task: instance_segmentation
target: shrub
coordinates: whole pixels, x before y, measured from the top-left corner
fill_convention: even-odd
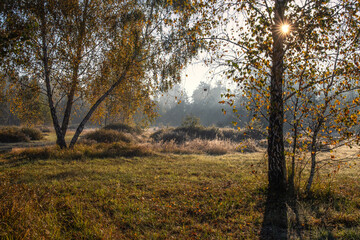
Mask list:
[[[150,135],[150,138],[154,140],[156,142],[160,142],[162,137],[162,136],[166,130],[165,129],[161,129],[157,131],[156,131]]]
[[[219,135],[221,139],[228,140],[235,142],[242,142],[243,140],[250,139],[261,140],[265,138],[266,136],[264,133],[259,130],[253,129],[249,129],[247,128],[243,130],[239,131],[234,129],[228,128],[224,129],[222,129],[220,134]]]
[[[40,131],[44,133],[48,133],[51,132],[51,128],[46,126],[41,126],[39,129]]]
[[[221,130],[221,136],[220,134],[221,139],[225,139],[232,140],[235,135],[235,139],[238,134],[239,136],[239,131],[232,128],[224,128],[222,129]]]
[[[201,126],[200,122],[200,118],[193,116],[190,115],[186,116],[181,125],[181,127],[186,127],[184,128],[190,127],[194,127]]]
[[[201,139],[212,140],[213,140],[217,139],[220,133],[219,129],[215,127],[210,127],[208,128],[200,128],[199,131],[199,135]]]
[[[263,140],[259,140],[257,143],[258,146],[262,148],[267,148],[268,144],[268,140],[266,139],[261,139]]]
[[[109,155],[105,157],[111,157],[122,156],[127,157],[144,156],[148,156],[152,154],[147,148],[141,146],[131,145],[122,145],[118,143],[114,143],[116,144],[108,145],[107,147],[103,153],[104,154],[102,155],[107,154]]]
[[[225,154],[229,152],[234,152],[237,145],[229,141],[225,141],[217,139],[215,140],[206,140],[197,138],[197,139],[187,141],[181,144],[178,144],[173,140],[165,142],[162,141],[153,143],[143,143],[155,151],[166,153],[185,154],[198,154],[205,153],[211,155],[221,155]]]
[[[175,129],[171,128],[166,128],[168,129],[161,129],[157,131],[156,131],[150,135],[150,138],[157,142],[159,142],[163,141],[163,135],[173,131]]]
[[[43,139],[43,135],[41,131],[39,129],[33,128],[32,128],[25,127],[21,128],[21,130],[24,134],[30,138],[30,140],[39,140]]]
[[[43,148],[29,148],[22,151],[18,153],[13,154],[21,159],[34,160],[38,159],[42,159],[46,160],[51,158],[55,154],[52,152],[54,152],[53,148],[47,147]]]
[[[150,136],[154,141],[159,142],[163,141],[164,142],[174,141],[175,143],[179,144],[196,139],[209,140],[214,140],[218,139],[222,140],[235,142],[239,143],[247,139],[251,139],[260,140],[265,138],[265,134],[258,130],[251,129],[247,129],[240,131],[230,128],[221,129],[214,127],[192,126],[183,126],[175,128],[164,129],[157,131]]]
[[[207,147],[209,148],[205,150],[206,153],[210,155],[223,155],[227,153],[227,149],[224,148],[220,146],[209,146],[211,147]]]
[[[124,133],[113,130],[100,129],[88,133],[84,135],[84,139],[89,141],[90,140],[96,141],[98,143],[110,143],[123,141],[122,142],[130,143],[131,142],[131,138],[125,134]]]
[[[247,139],[243,141],[242,141],[237,149],[237,151],[242,152],[249,153],[258,152],[259,150],[256,143],[254,139]]]
[[[40,140],[44,137],[42,133],[39,129],[26,127],[19,128],[21,127],[2,127],[4,128],[0,128],[0,142],[7,143],[24,142],[28,142],[31,140]]]
[[[104,129],[111,130],[115,130],[121,132],[125,132],[133,134],[134,133],[140,134],[142,133],[142,129],[139,127],[133,127],[129,125],[121,123],[113,123],[104,127]]]
[[[5,143],[26,142],[29,142],[30,140],[29,136],[28,136],[17,127],[4,127],[0,129],[0,142]]]
[[[154,133],[150,136],[153,139],[157,142],[164,141],[162,142],[167,142],[173,140],[177,143],[181,143],[195,139],[201,139],[212,140],[217,139],[220,132],[219,132],[218,128],[213,127],[207,128],[200,126],[193,126],[183,127],[182,125],[182,127],[166,129],[160,130]]]
[[[177,144],[173,141],[169,141],[167,142],[160,142],[156,144],[153,143],[152,146],[157,151],[165,153],[186,154],[199,153],[188,147],[184,146],[184,144]]]
[[[168,142],[172,141],[177,144],[179,144],[183,143],[189,139],[185,132],[179,131],[174,130],[176,129],[170,128],[168,129],[162,129],[151,134],[150,137],[151,138],[156,142]]]
[[[164,132],[161,136],[161,141],[166,142],[174,141],[176,144],[180,144],[185,142],[190,139],[189,138],[185,132],[180,132],[171,131],[167,132]]]
[[[144,146],[140,146],[124,143],[115,143],[109,144],[101,143],[95,145],[89,146],[80,144],[76,145],[74,149],[60,149],[56,147],[30,148],[20,151],[11,153],[9,157],[10,159],[25,160],[45,160],[52,159],[75,160],[79,160],[89,158],[100,158],[119,157],[121,156],[126,157],[145,156],[149,156],[154,153]]]
[[[248,138],[254,139],[256,140],[260,140],[266,138],[266,136],[261,130],[253,129],[246,129],[244,132],[244,133],[247,137]]]
[[[185,127],[178,127],[172,130],[174,132],[180,134],[188,135],[189,138],[192,139],[198,138],[200,132],[203,127],[197,126],[189,126]]]
[[[97,143],[97,141],[94,141],[96,140],[86,138],[87,134],[86,135],[80,138],[78,142],[79,144],[88,145],[92,145]]]

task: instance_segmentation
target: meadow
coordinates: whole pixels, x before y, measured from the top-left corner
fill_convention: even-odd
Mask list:
[[[0,157],[0,239],[259,239],[266,206],[267,188],[267,175],[266,150],[258,144],[255,152],[240,151],[232,147],[240,145],[224,140],[214,140],[194,139],[178,145],[172,141],[159,143],[149,140],[149,133],[143,133],[130,143],[81,143],[72,150],[61,150],[53,146],[37,148],[13,148],[11,152],[3,153]],[[324,167],[317,176],[311,195],[305,195],[301,187],[294,205],[287,205],[288,239],[360,239],[360,166],[354,162],[348,162],[339,169],[335,166]],[[357,153],[358,149],[348,149],[344,147],[338,151],[344,157]],[[54,136],[50,131],[43,141],[51,140]]]

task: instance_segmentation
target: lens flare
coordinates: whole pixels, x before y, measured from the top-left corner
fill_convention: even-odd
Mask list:
[[[288,24],[284,24],[281,26],[281,30],[283,34],[287,34],[290,30],[290,25]]]

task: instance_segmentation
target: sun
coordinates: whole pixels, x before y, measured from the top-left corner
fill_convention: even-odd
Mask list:
[[[289,33],[290,29],[290,25],[288,24],[283,24],[281,27],[281,31],[284,35],[285,34]]]

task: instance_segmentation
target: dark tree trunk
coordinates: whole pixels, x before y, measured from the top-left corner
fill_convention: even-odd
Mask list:
[[[313,139],[310,150],[311,150],[311,168],[309,177],[306,188],[306,192],[309,193],[310,193],[311,185],[312,187],[313,179],[315,174],[316,164],[316,138],[315,140]]]
[[[60,127],[53,100],[52,91],[50,81],[50,72],[48,54],[46,35],[47,36],[46,12],[44,4],[43,4],[40,12],[41,16],[41,25],[42,45],[42,49],[43,55],[42,59],[44,67],[44,78],[46,86],[47,97],[54,128],[56,133],[57,139],[57,145],[59,145],[61,149],[62,148],[66,148],[65,136],[62,134],[61,127]]]
[[[71,88],[67,96],[67,102],[61,127],[62,133],[65,137],[68,127],[69,123],[73,105],[74,101],[74,97],[78,83],[79,72],[79,68],[82,57],[83,51],[83,41],[85,36],[86,24],[87,16],[88,0],[84,1],[84,8],[82,18],[82,20],[80,24],[80,32],[78,36],[76,50],[76,59],[74,60],[73,73]]]
[[[296,151],[298,147],[298,131],[299,121],[297,118],[294,126],[294,130],[293,143],[292,150],[291,169],[288,181],[289,181],[289,191],[292,196],[295,192],[295,160]],[[296,103],[295,110],[296,112],[297,110],[297,105]]]
[[[122,74],[114,84],[100,97],[90,109],[86,115],[77,128],[75,133],[70,143],[69,148],[73,148],[77,141],[85,126],[85,125],[88,121],[97,108],[109,95],[121,82],[125,79],[131,65],[136,56],[137,52],[137,50],[131,61],[125,67],[122,73]]]
[[[322,116],[321,118],[320,116],[319,121],[315,128],[313,133],[312,140],[310,148],[311,154],[311,166],[310,173],[307,184],[306,188],[306,192],[309,194],[312,185],[317,163],[316,160],[317,150],[317,140],[319,132],[323,123],[324,122]]]
[[[268,148],[268,174],[269,188],[270,192],[281,194],[286,193],[286,168],[283,137],[283,121],[284,117],[283,96],[283,68],[284,46],[283,47],[284,37],[280,30],[281,25],[284,21],[284,13],[287,0],[276,0],[274,9],[275,17],[275,25],[272,30],[273,36],[272,70],[270,92],[270,108],[269,125]]]
[[[65,136],[67,131],[70,120],[71,112],[72,112],[72,108],[74,101],[74,96],[76,88],[77,76],[75,76],[73,80],[72,86],[70,92],[67,96],[67,100],[66,107],[64,111],[64,115],[61,127],[62,134]],[[77,69],[73,71],[78,71]],[[77,75],[76,73],[75,75]]]

